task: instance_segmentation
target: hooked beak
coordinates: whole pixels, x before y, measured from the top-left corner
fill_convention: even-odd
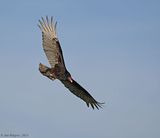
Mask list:
[[[69,76],[68,79],[72,84],[73,80],[71,76]]]

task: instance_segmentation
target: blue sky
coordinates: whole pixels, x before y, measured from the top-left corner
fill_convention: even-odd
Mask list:
[[[156,138],[160,137],[160,107],[160,37],[160,1],[156,0],[136,0],[132,1],[122,0],[121,1],[115,0],[54,0],[29,0],[25,1],[19,0],[10,1],[6,0],[0,2],[0,40],[1,44],[0,49],[0,81],[1,85],[0,90],[0,137],[5,134],[19,134],[17,135],[27,134],[29,138],[37,138],[52,137],[61,138],[66,137],[87,138],[108,138],[149,138],[153,137]],[[67,68],[71,73],[74,79],[87,89],[98,101],[106,103],[102,110],[93,110],[87,107],[85,103],[73,95],[57,80],[53,82],[42,76],[38,70],[38,63],[49,65],[42,49],[41,33],[37,25],[40,18],[45,15],[52,16],[58,23],[58,35],[63,51]]]

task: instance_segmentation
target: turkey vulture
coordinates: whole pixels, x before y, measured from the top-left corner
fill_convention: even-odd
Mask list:
[[[43,46],[44,51],[51,66],[51,68],[48,67],[40,63],[39,66],[39,71],[45,76],[52,80],[58,79],[59,80],[63,83],[66,88],[67,88],[74,94],[86,102],[87,106],[91,105],[91,106],[94,110],[95,106],[98,110],[100,108],[103,103],[98,102],[81,86],[71,77],[71,75],[66,68],[65,63],[63,57],[63,55],[59,40],[58,40],[56,32],[56,27],[57,21],[55,24],[53,21],[53,16],[49,21],[47,15],[45,20],[42,16],[42,18],[39,22],[38,26],[42,32]]]

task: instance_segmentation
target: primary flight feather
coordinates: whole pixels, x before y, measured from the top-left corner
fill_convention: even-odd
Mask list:
[[[45,76],[52,80],[58,79],[59,80],[63,83],[66,88],[67,88],[74,94],[86,102],[87,106],[91,105],[91,106],[94,110],[95,106],[98,110],[100,108],[103,103],[98,102],[81,86],[71,77],[71,75],[66,68],[60,43],[57,36],[56,31],[56,23],[53,22],[53,17],[49,20],[47,16],[46,17],[44,20],[43,16],[41,20],[40,19],[38,25],[42,32],[42,43],[44,51],[51,66],[51,68],[48,67],[40,63],[39,66],[39,71]]]

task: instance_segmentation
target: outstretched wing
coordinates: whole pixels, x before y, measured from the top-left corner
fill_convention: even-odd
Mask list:
[[[90,104],[94,110],[95,107],[98,109],[103,107],[101,105],[105,103],[100,103],[95,100],[87,91],[74,80],[72,78],[73,82],[71,82],[68,80],[60,80],[64,85],[66,87],[74,94],[80,98],[84,101],[85,101],[88,107],[89,107]]]
[[[65,66],[65,65],[62,52],[59,40],[58,40],[56,32],[56,22],[54,25],[53,18],[52,16],[50,21],[46,15],[46,19],[45,20],[42,16],[42,20],[39,20],[39,23],[41,24],[38,25],[42,32],[43,46],[44,51],[51,66],[52,67],[53,67],[57,64],[61,64],[64,68]]]

